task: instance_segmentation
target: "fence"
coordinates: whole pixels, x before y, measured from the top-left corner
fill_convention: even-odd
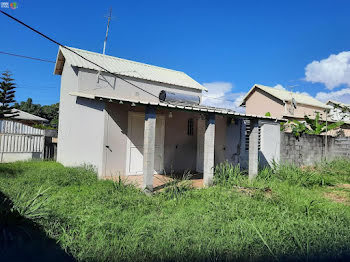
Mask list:
[[[20,160],[27,160],[35,158],[44,158],[45,134],[44,130],[39,129],[28,126],[21,123],[7,120],[0,120],[0,162],[10,162]]]
[[[308,165],[312,165],[325,159],[331,160],[335,158],[350,158],[350,137],[333,137],[329,136],[326,143],[324,135],[310,135],[304,134],[299,138],[295,138],[294,134],[281,132],[280,158],[282,162],[287,162],[292,163],[299,166]]]

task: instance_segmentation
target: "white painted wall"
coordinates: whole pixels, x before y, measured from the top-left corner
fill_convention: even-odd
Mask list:
[[[77,166],[85,164],[94,166],[99,175],[102,175],[102,163],[104,140],[104,113],[105,106],[104,102],[80,98],[69,95],[69,92],[78,91],[78,71],[70,65],[66,63],[63,69],[61,80],[61,90],[60,99],[58,140],[57,161],[66,166]]]
[[[123,78],[133,84],[130,84],[114,76],[107,73],[101,73],[99,77],[96,71],[80,68],[78,71],[79,84],[78,91],[90,94],[94,94],[118,97],[120,98],[155,102],[159,102],[158,98],[160,91],[164,90],[193,95],[201,97],[201,90],[175,86],[167,84],[154,82],[133,78],[123,76]],[[154,95],[150,95],[136,87],[139,87]]]
[[[266,166],[272,166],[273,161],[279,163],[280,159],[280,146],[281,136],[280,125],[279,123],[271,122],[260,121],[261,129],[261,147],[260,154],[259,165]]]
[[[26,161],[36,159],[41,159],[42,157],[42,153],[38,152],[26,152],[22,153],[16,152],[0,152],[0,163],[8,163],[18,161]]]

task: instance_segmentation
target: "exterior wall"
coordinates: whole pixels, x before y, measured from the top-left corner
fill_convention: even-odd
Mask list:
[[[310,135],[303,135],[297,140],[294,135],[289,133],[281,132],[281,163],[291,163],[298,166],[308,165],[312,165],[323,160],[324,152],[324,141],[322,136]]]
[[[242,125],[243,121],[239,119],[233,119],[235,120],[228,121],[228,123],[226,129],[226,137],[225,152],[225,156],[226,160],[235,165],[239,164],[241,151],[243,146],[242,145],[242,131],[241,133]]]
[[[169,118],[169,111],[163,111],[166,117],[165,122],[165,130],[164,153],[164,167],[167,174],[174,172],[181,175],[184,171],[188,170],[192,171],[196,170],[197,144],[197,123],[199,114],[192,113],[188,112],[176,111],[172,111],[172,118]],[[188,121],[191,117],[194,121],[193,136],[188,136],[187,131],[188,125]]]
[[[293,134],[281,132],[281,164],[286,162],[301,166],[308,165],[312,165],[325,159],[331,160],[335,158],[350,158],[350,138],[348,137],[341,138],[331,137],[327,137],[327,150],[325,150],[325,136],[307,135],[303,134],[299,139],[296,139]]]
[[[160,91],[164,90],[176,92],[186,94],[195,95],[201,97],[201,90],[191,89],[192,88],[179,87],[171,85],[143,80],[134,78],[122,77],[125,79],[135,85],[145,90],[152,94],[149,94],[122,80],[112,75],[105,73],[101,73],[99,77],[96,71],[81,68],[78,71],[78,86],[79,84],[78,91],[91,94],[95,94],[108,96],[112,96],[120,98],[138,100],[148,101],[153,102],[159,102],[158,98]]]
[[[106,103],[105,126],[105,135],[103,159],[103,176],[121,176],[125,175],[126,167],[127,142],[128,122],[128,113],[131,107],[127,105],[121,105],[113,103]]]
[[[26,161],[34,159],[42,159],[42,153],[36,152],[21,153],[17,152],[1,152],[0,155],[0,163],[6,163],[18,161]]]
[[[299,118],[304,118],[305,115],[312,116],[310,117],[315,117],[318,111],[320,113],[320,117],[323,118],[325,118],[325,114],[324,110],[326,110],[323,108],[311,106],[309,105],[297,104],[297,108],[295,109],[294,110],[294,114],[291,114],[287,109],[287,115],[289,116],[293,116]],[[287,108],[291,108],[291,105],[288,101],[287,104]]]
[[[216,165],[223,162],[227,160],[226,155],[226,150],[227,136],[226,132],[227,126],[227,118],[216,114],[215,119],[215,133],[214,158],[214,165]]]
[[[61,81],[60,108],[59,111],[60,116],[59,121],[58,140],[57,161],[66,166],[77,166],[85,164],[94,166],[100,176],[102,175],[102,159],[104,132],[104,110],[105,106],[104,102],[85,99],[69,95],[69,92],[78,91],[78,71],[68,64],[64,65]]]
[[[246,114],[260,115],[264,115],[268,112],[270,112],[271,116],[274,117],[278,118],[282,118],[285,113],[284,104],[276,98],[261,90],[257,89],[250,95],[246,101]]]
[[[237,119],[229,121],[227,117],[221,116],[216,116],[215,142],[215,166],[225,161],[227,161],[235,165],[239,164],[239,160],[241,145],[240,141],[241,139],[241,134],[240,130],[242,121]]]
[[[261,124],[261,136],[260,140],[261,146],[259,157],[259,164],[262,166],[272,166],[274,161],[278,163],[280,160],[280,150],[281,136],[280,125],[279,123],[267,122],[261,121],[260,126]]]
[[[300,118],[304,118],[304,114],[305,115],[315,116],[317,112],[324,115],[324,108],[317,107],[308,105],[298,104],[296,109],[293,108],[290,102],[286,102],[286,105],[281,101],[277,99],[269,94],[261,90],[257,89],[250,95],[246,101],[246,113],[248,114],[259,115],[263,116],[268,112],[270,112],[271,116],[278,118],[283,118],[284,116]]]

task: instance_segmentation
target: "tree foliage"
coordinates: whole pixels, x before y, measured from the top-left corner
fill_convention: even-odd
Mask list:
[[[37,116],[39,116],[48,120],[49,120],[49,126],[52,127],[57,128],[58,124],[59,107],[59,103],[48,105],[41,106],[40,104],[34,104],[32,98],[28,98],[25,102],[23,101],[14,105],[16,109],[20,109],[21,110]]]
[[[0,84],[0,118],[11,118],[17,116],[16,112],[13,111],[14,107],[13,103],[15,102],[15,90],[16,86],[10,72],[8,71],[4,71],[6,72],[3,72],[0,78],[1,79]]]
[[[322,120],[320,120],[320,116],[319,112],[317,112],[314,120],[305,115],[304,117],[306,122],[303,122],[296,120],[289,121],[288,124],[291,126],[293,135],[298,138],[299,137],[304,133],[314,135],[319,135],[324,133],[328,131],[336,129],[340,127],[344,124],[344,121],[340,121],[329,124],[326,122]]]

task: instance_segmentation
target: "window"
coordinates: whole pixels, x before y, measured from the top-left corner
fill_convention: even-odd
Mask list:
[[[189,119],[188,122],[187,135],[189,136],[193,136],[194,132],[194,123],[193,119]]]
[[[248,151],[249,151],[249,137],[251,129],[250,128],[250,121],[248,120],[246,121],[245,122],[246,126],[245,135],[245,150]],[[260,152],[261,146],[261,127],[259,124],[258,131],[258,149]]]

